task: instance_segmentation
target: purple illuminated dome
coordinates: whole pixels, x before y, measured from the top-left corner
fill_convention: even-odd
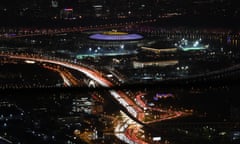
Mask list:
[[[139,34],[130,34],[123,32],[105,32],[101,34],[98,34],[100,33],[91,35],[90,34],[89,38],[95,40],[111,41],[117,41],[132,40],[139,40],[143,38],[143,36]]]

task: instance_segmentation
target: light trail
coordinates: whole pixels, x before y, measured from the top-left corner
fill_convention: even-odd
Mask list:
[[[163,121],[173,119],[180,117],[186,116],[191,114],[192,113],[188,113],[184,111],[177,111],[166,109],[166,110],[159,108],[155,108],[147,106],[141,98],[142,96],[146,95],[145,93],[141,93],[137,95],[136,98],[136,103],[144,109],[147,110],[147,109],[153,111],[157,111],[165,114],[160,115],[162,116],[156,120],[153,120],[145,122],[146,124],[150,123]]]
[[[142,125],[138,123],[125,114],[123,111],[120,111],[120,112],[122,116],[123,120],[122,120],[123,122],[118,123],[116,127],[115,128],[114,132],[116,137],[125,142],[131,144],[147,144],[147,142],[146,142],[141,139],[140,139],[136,136],[139,132],[140,128],[142,127]]]
[[[21,55],[22,56],[12,55],[6,55],[11,58],[16,59],[28,60],[32,61],[49,63],[58,65],[75,70],[76,70],[84,74],[95,81],[102,86],[105,87],[109,88],[113,86],[113,83],[112,83],[103,77],[101,73],[87,68],[79,65],[74,64],[67,62],[60,61],[43,58],[32,57]],[[117,125],[115,129],[115,136],[119,138],[121,140],[131,144],[145,144],[147,143],[143,141],[137,137],[136,138],[136,133],[138,133],[139,129],[140,126],[141,128],[141,125],[137,123],[130,118],[125,115],[125,119],[126,118],[123,125]],[[144,118],[145,118],[144,111],[126,95],[123,91],[109,90],[109,92],[114,99],[118,101],[120,105],[122,105],[133,117],[142,122],[143,122]],[[61,74],[62,77],[67,85],[71,85],[71,83],[65,76]],[[136,126],[132,129],[130,134],[129,132],[130,125],[134,125]],[[182,114],[178,115],[173,115],[173,117],[177,117],[181,115]],[[143,104],[143,101],[139,103]]]
[[[49,66],[43,65],[44,68],[57,72],[58,72],[62,79],[64,84],[64,86],[69,86],[67,87],[76,86],[79,84],[75,77],[72,76],[69,72],[62,70],[60,70],[60,69]]]
[[[81,66],[67,62],[64,62],[55,60],[51,60],[44,58],[40,58],[32,57],[21,55],[22,56],[12,55],[6,55],[4,56],[9,56],[10,58],[17,59],[29,60],[41,62],[50,63],[58,65],[75,70],[79,71],[79,72],[83,73],[88,77],[94,80],[99,84],[104,87],[110,88],[114,85],[112,83],[103,77],[102,76],[100,73],[93,70],[91,70],[82,66]],[[141,109],[121,91],[109,90],[110,94],[124,107],[125,107],[128,112],[134,117],[136,118],[140,121],[142,121],[144,117],[143,112]]]
[[[123,91],[109,90],[109,92],[114,99],[118,101],[120,105],[121,105],[135,118],[142,122],[147,124],[149,123],[162,121],[179,117],[186,115],[186,113],[185,112],[169,110],[165,110],[158,108],[152,108],[147,106],[140,98],[141,94],[137,96],[137,101],[136,103],[127,96]],[[40,58],[32,57],[21,55],[22,56],[12,55],[7,55],[11,58],[27,60],[34,61],[49,63],[55,64],[58,65],[75,70],[76,70],[84,74],[88,77],[94,80],[100,85],[104,87],[110,88],[115,85],[114,84],[103,77],[101,73],[82,66],[70,63],[71,62],[65,62],[56,60],[52,60],[44,58]],[[145,115],[143,109],[145,110],[147,109],[155,111],[164,112],[162,113],[167,113],[169,114],[165,114],[157,120],[147,121],[149,122],[144,122]],[[64,81],[67,85],[71,84],[69,80],[64,76],[63,77]]]
[[[60,75],[62,78],[64,82],[64,84],[68,85],[66,86],[71,86],[71,84],[69,80],[63,75],[65,74],[60,73]]]

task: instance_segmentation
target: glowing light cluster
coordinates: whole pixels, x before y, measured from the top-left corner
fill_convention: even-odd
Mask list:
[[[176,46],[182,50],[185,51],[199,50],[203,50],[208,48],[208,45],[204,45],[200,43],[202,41],[201,37],[199,40],[189,42],[189,41],[183,38],[182,40],[177,43],[175,43],[175,47]]]

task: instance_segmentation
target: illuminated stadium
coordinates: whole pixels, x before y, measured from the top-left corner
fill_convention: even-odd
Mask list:
[[[94,34],[90,35],[89,38],[93,40],[109,41],[131,41],[143,39],[143,36],[139,34],[131,34],[124,32],[118,32],[115,30],[107,32],[106,32]]]
[[[87,47],[86,51],[85,51],[81,54],[77,55],[77,59],[81,59],[85,57],[107,56],[126,55],[138,54],[138,50],[140,46],[141,48],[141,44],[144,37],[141,34],[123,32],[119,32],[116,30],[111,30],[113,31],[95,32],[91,33],[87,38],[85,47]]]

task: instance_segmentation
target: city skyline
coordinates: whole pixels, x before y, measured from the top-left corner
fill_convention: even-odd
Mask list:
[[[85,14],[92,15],[98,13],[103,15],[106,14],[110,15],[111,14],[116,16],[120,14],[127,15],[125,14],[136,16],[140,14],[144,16],[144,12],[155,16],[159,14],[170,13],[178,13],[181,15],[196,15],[200,14],[211,15],[217,15],[224,14],[230,16],[239,15],[239,9],[236,5],[236,1],[220,1],[222,0],[217,1],[211,0],[213,1],[205,1],[201,0],[189,1],[184,0],[180,1],[171,1],[159,0],[151,1],[143,0],[139,1],[129,0],[123,0],[115,2],[108,0],[101,1],[97,0],[87,1],[69,1],[60,0],[38,1],[1,1],[0,9],[2,14],[6,13],[12,13],[12,16],[17,15],[24,16],[27,11],[39,12],[39,17],[43,16],[47,11],[51,13],[59,14],[59,9],[70,8],[74,8],[74,13],[79,14]],[[51,15],[47,15],[44,17],[51,17]]]

